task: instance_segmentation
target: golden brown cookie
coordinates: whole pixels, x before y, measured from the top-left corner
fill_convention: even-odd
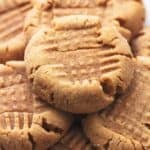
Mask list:
[[[139,32],[139,34],[134,38],[136,39],[133,39],[132,43],[131,43],[133,51],[136,56],[149,56],[150,58],[150,27],[145,27],[144,29]]]
[[[47,104],[39,100],[31,91],[30,86],[27,80],[25,73],[25,69],[24,62],[15,61],[11,61],[6,63],[6,65],[0,65],[0,149],[3,150],[46,150],[54,144],[63,136],[70,126],[73,118],[69,115],[54,109]]]
[[[142,28],[145,16],[145,13],[142,1],[138,0],[139,1],[131,0],[80,0],[33,0],[34,9],[30,12],[25,22],[25,30],[28,37],[31,37],[35,30],[38,26],[44,23],[43,20],[47,20],[46,23],[50,22],[50,18],[53,16],[55,18],[63,16],[74,15],[92,15],[99,16],[100,20],[104,23],[105,22],[113,22],[111,23],[118,22],[114,24],[118,26],[118,28],[121,33],[129,40],[131,38],[131,34],[133,36],[137,34],[141,28]]]
[[[118,32],[115,27],[101,27],[101,25],[98,17],[86,15],[78,15],[74,16],[67,16],[59,18],[53,20],[51,27],[44,28],[34,35],[29,44],[26,50],[25,58],[28,75],[35,91],[40,97],[54,106],[63,110],[75,113],[88,113],[97,111],[107,106],[112,103],[116,94],[124,92],[130,83],[134,70],[131,51],[127,41]]]
[[[80,125],[73,125],[72,127],[65,135],[60,141],[51,148],[48,150],[94,150],[94,147],[93,146],[89,141],[84,134]]]
[[[136,68],[135,75],[131,85],[128,90],[124,95],[117,99],[115,103],[113,104],[108,108],[102,112],[97,113],[89,116],[84,120],[84,130],[87,136],[94,145],[97,145],[97,149],[103,149],[134,150],[134,149],[139,150],[149,150],[150,148],[150,107],[149,103],[150,97],[150,70],[144,67],[138,62],[139,63]]]
[[[18,60],[23,59],[23,56],[26,44],[26,39],[23,33],[23,29],[24,19],[26,14],[31,8],[30,0],[1,0],[0,3],[0,62],[2,63],[8,60],[12,60],[13,59]]]

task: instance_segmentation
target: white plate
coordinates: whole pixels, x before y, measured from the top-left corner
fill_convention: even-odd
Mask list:
[[[144,0],[146,11],[146,23],[144,24],[149,25],[150,25],[150,0]]]

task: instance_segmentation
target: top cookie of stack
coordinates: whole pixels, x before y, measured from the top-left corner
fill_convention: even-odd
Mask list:
[[[75,15],[52,19],[51,26],[45,27],[33,36],[28,45],[26,50],[25,57],[27,72],[35,91],[42,99],[44,99],[52,105],[63,110],[75,113],[88,113],[97,111],[104,108],[113,101],[115,96],[124,92],[129,85],[132,78],[134,70],[130,48],[127,42],[114,27],[102,27],[98,16],[80,15]]]

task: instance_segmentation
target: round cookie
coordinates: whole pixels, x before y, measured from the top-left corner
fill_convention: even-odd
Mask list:
[[[134,70],[134,65],[132,59],[132,55],[127,40],[122,37],[118,32],[115,27],[101,27],[101,25],[98,17],[86,15],[78,15],[74,16],[67,16],[54,19],[51,27],[43,28],[36,34],[33,37],[30,41],[25,54],[25,59],[28,75],[35,91],[40,97],[54,106],[63,110],[75,113],[85,113],[96,112],[96,111],[104,108],[113,102],[115,95],[124,92],[130,83]]]
[[[50,149],[48,150],[94,150],[94,147],[93,146],[88,140],[84,134],[82,130],[81,126],[77,125],[73,125],[72,127],[59,142]]]
[[[145,27],[145,28],[141,30],[137,36],[136,35],[135,39],[133,39],[132,43],[131,43],[133,51],[136,57],[137,56],[150,56],[150,27]]]
[[[1,0],[0,3],[0,63],[4,63],[5,61],[14,59],[15,60],[19,60],[23,59],[24,52],[26,44],[26,40],[25,36],[23,32],[23,28],[24,20],[26,13],[32,8],[30,2],[30,0]]]
[[[6,63],[6,65],[0,65],[0,99],[1,97],[0,106],[0,149],[4,150],[45,150],[49,148],[54,144],[64,135],[71,125],[72,121],[72,117],[70,115],[52,108],[47,104],[39,100],[31,91],[30,86],[27,80],[25,73],[25,69],[24,62],[15,61],[11,61]]]
[[[131,85],[126,93],[118,99],[117,99],[115,103],[102,112],[97,113],[89,116],[83,121],[84,126],[84,130],[87,136],[93,144],[97,145],[97,148],[100,149],[106,148],[107,149],[112,149],[131,150],[135,149],[140,150],[149,150],[150,148],[150,104],[149,106],[150,95],[149,90],[150,92],[150,70],[142,66],[140,62],[138,62],[138,64],[136,68],[135,75]]]
[[[33,0],[34,9],[29,13],[27,18],[25,22],[25,30],[28,37],[31,37],[34,32],[39,25],[50,22],[50,18],[53,16],[55,18],[63,16],[74,15],[92,15],[99,16],[100,20],[105,24],[105,22],[115,24],[119,31],[129,40],[130,40],[132,34],[132,36],[136,35],[143,26],[144,19],[145,17],[145,13],[142,1],[138,0],[139,1],[131,0],[79,0],[42,0],[44,1],[38,0]]]

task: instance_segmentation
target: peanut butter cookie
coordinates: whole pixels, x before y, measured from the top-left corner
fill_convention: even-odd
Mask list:
[[[34,35],[26,49],[25,59],[28,75],[35,91],[40,97],[54,106],[63,110],[75,113],[90,113],[104,108],[112,103],[116,94],[124,92],[130,83],[133,76],[134,68],[131,51],[126,39],[121,36],[115,27],[101,27],[99,17],[86,15],[74,15],[72,16],[67,16],[53,19],[51,27],[44,28]]]
[[[25,73],[25,69],[24,62],[15,61],[11,61],[6,63],[6,65],[0,65],[0,149],[3,150],[46,150],[58,141],[65,133],[69,128],[71,124],[72,120],[72,116],[69,115],[52,108],[47,104],[39,100],[31,91],[31,89],[26,77]]]
[[[84,120],[84,129],[87,136],[94,145],[97,145],[97,149],[106,149],[131,150],[135,149],[140,150],[149,150],[150,148],[150,107],[149,103],[150,97],[150,70],[144,67],[138,61],[138,64],[135,72],[135,76],[133,80],[131,85],[128,90],[124,95],[117,99],[115,103],[113,104],[108,108],[102,112],[97,113],[89,116]]]

